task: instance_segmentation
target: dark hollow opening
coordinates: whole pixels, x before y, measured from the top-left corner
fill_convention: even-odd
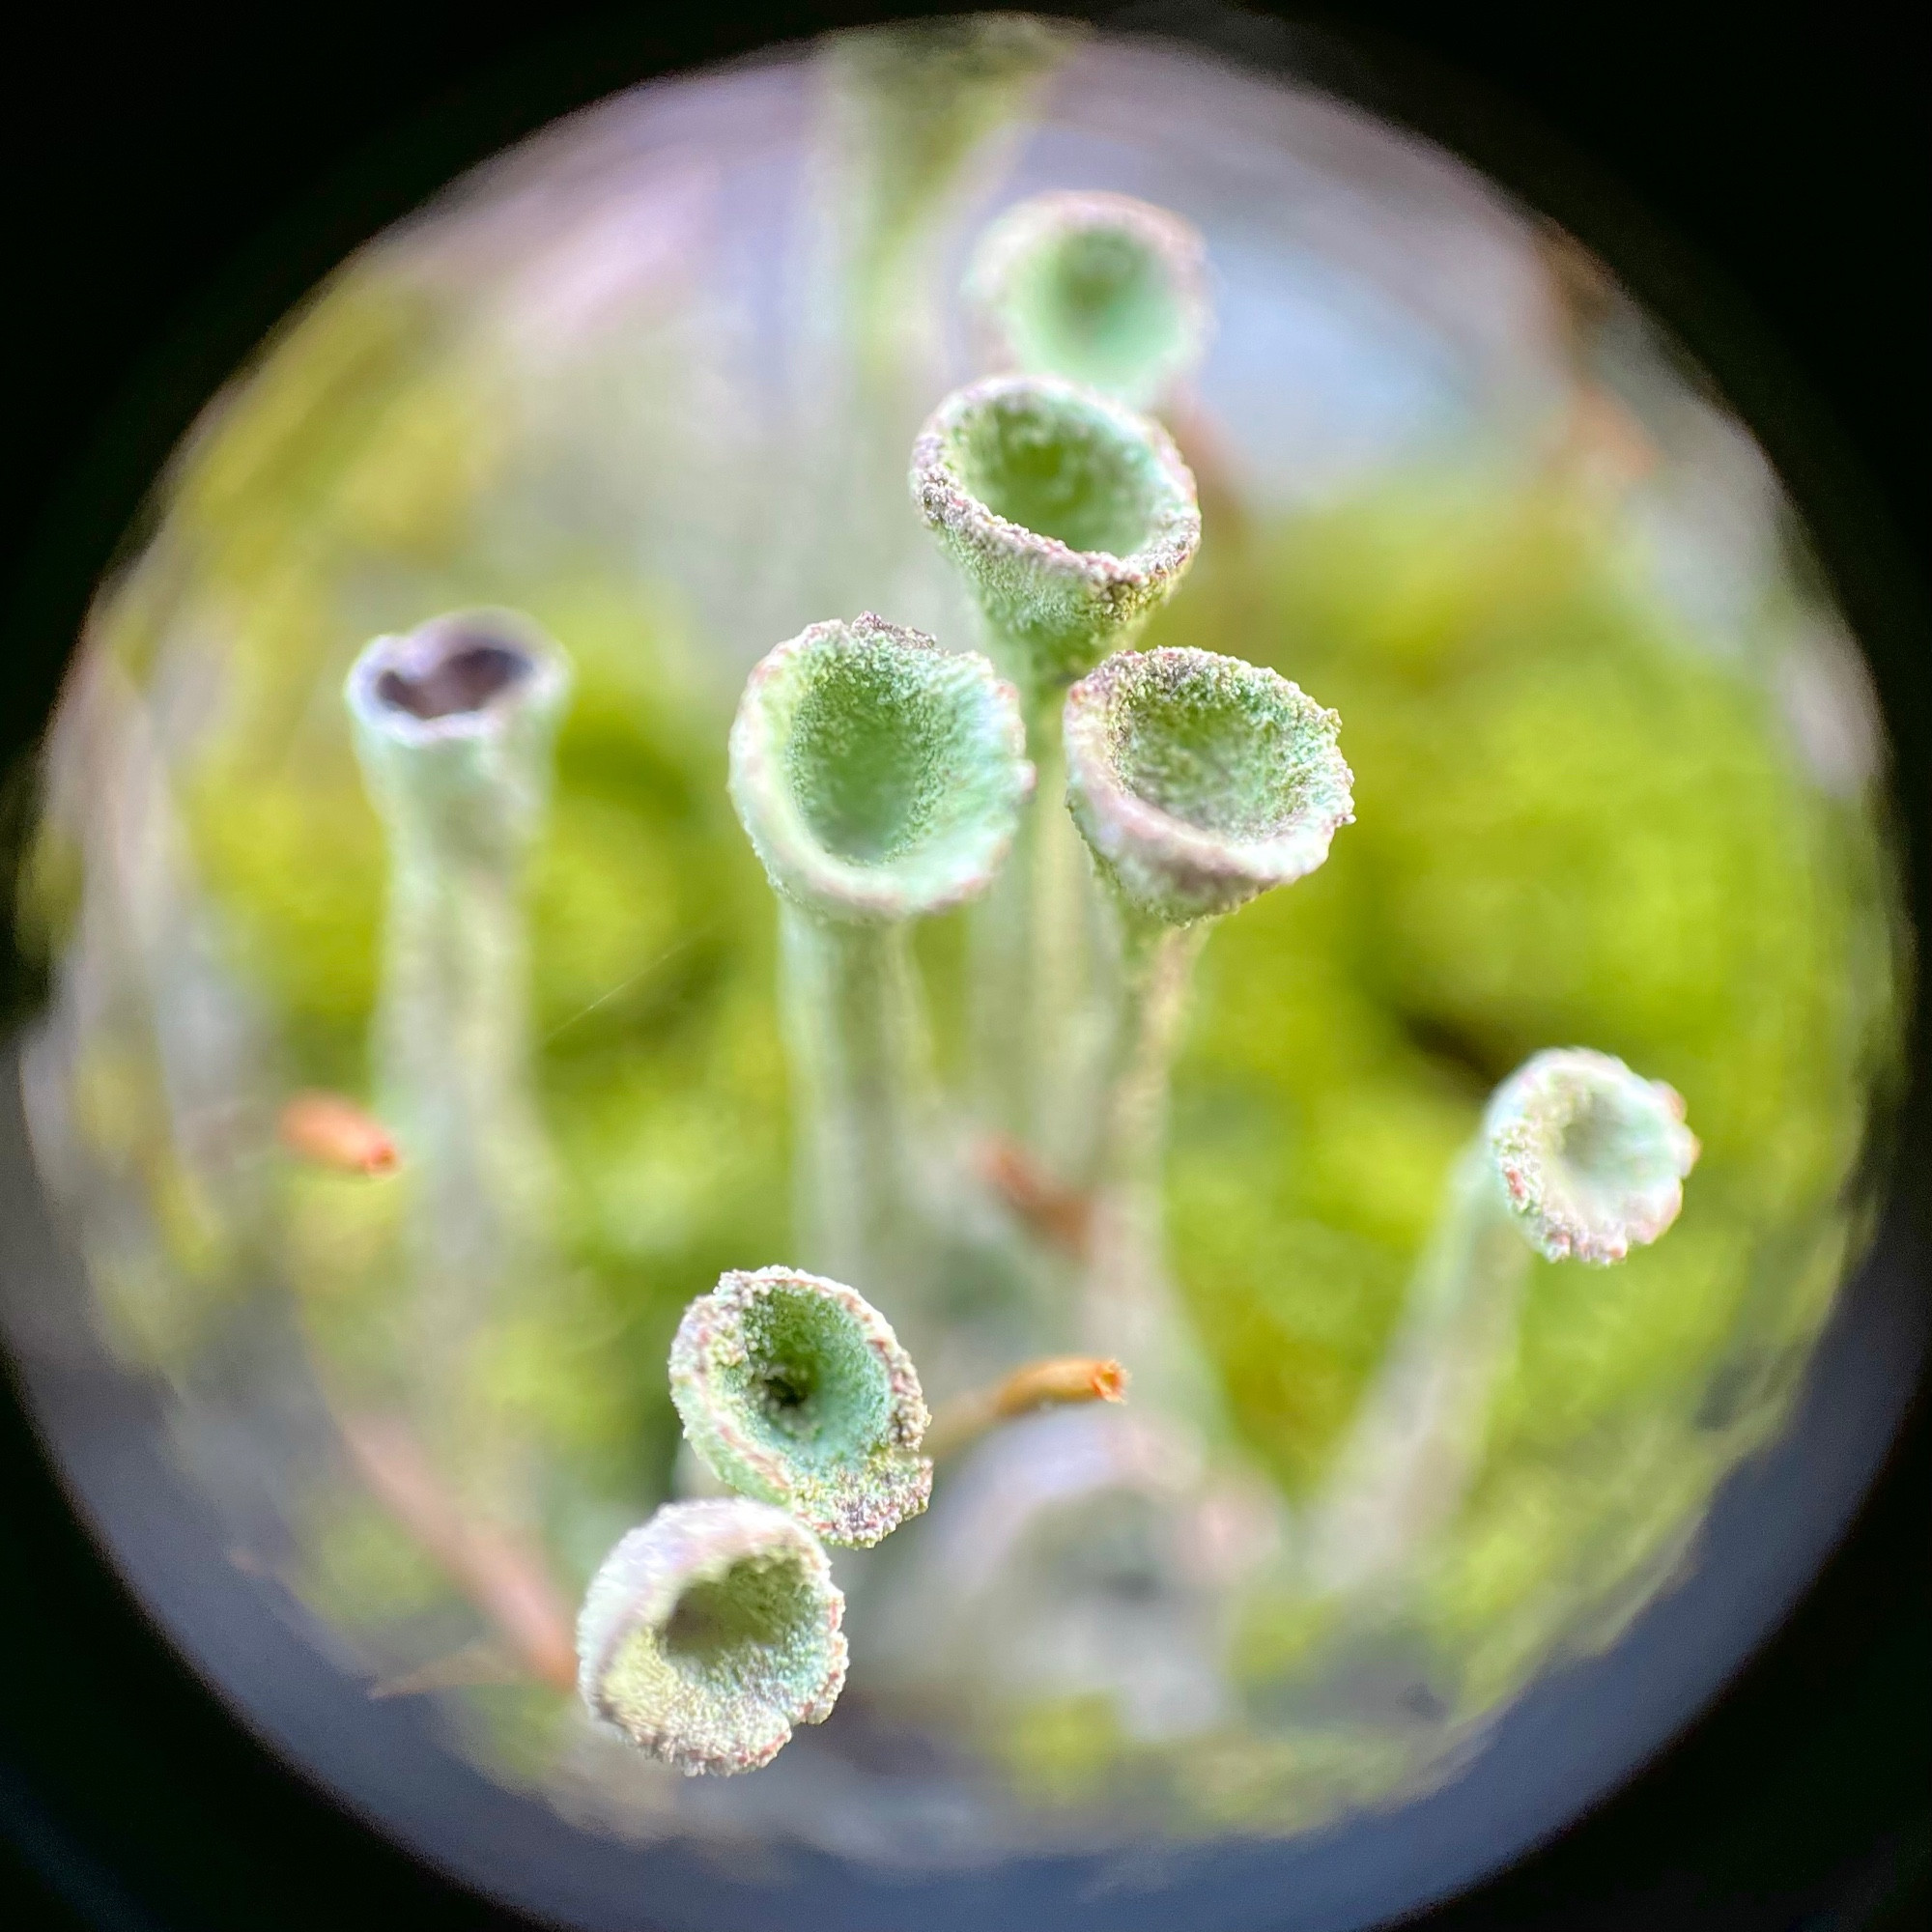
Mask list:
[[[393,668],[382,672],[376,691],[381,702],[426,722],[480,709],[499,694],[528,675],[532,668],[529,658],[520,650],[497,643],[478,640],[459,642],[424,670],[413,674]]]

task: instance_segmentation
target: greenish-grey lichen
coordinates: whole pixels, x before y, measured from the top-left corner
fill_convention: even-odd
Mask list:
[[[942,651],[932,639],[867,612],[854,620],[816,623],[766,655],[749,678],[729,740],[732,801],[777,892],[817,916],[844,922],[883,923],[944,911],[989,885],[1011,842],[1020,808],[1033,787],[1016,695],[981,656]]]
[[[1588,1049],[1571,1048],[1540,1051],[1496,1090],[1485,1117],[1484,1132],[1496,1176],[1524,1235],[1546,1258],[1605,1264],[1621,1261],[1632,1246],[1653,1242],[1673,1224],[1682,1207],[1683,1183],[1698,1157],[1699,1144],[1685,1122],[1685,1103],[1674,1088],[1637,1075],[1620,1059]]]
[[[848,1648],[841,1629],[844,1602],[817,1538],[783,1511],[761,1502],[732,1496],[668,1504],[619,1542],[602,1564],[586,1594],[578,1626],[579,1690],[591,1715],[619,1728],[633,1743],[689,1775],[744,1773],[769,1763],[800,1724],[824,1721],[844,1685]]]
[[[990,378],[949,395],[926,422],[914,446],[910,481],[915,504],[977,596],[1009,670],[1030,695],[1063,686],[1132,637],[1178,586],[1199,548],[1201,522],[1193,478],[1164,429],[1105,395],[1059,378],[1021,375]]]
[[[1273,670],[1200,650],[1167,648],[1114,656],[1067,693],[1064,716],[1069,808],[1101,868],[1132,905],[1169,925],[1227,913],[1272,887],[1298,879],[1324,862],[1335,831],[1352,819],[1351,775],[1338,749],[1339,719]]]
[[[669,1362],[672,1397],[692,1445],[711,1471],[734,1489],[786,1510],[831,1543],[869,1547],[926,1506],[932,1464],[919,1451],[929,1418],[915,1367],[886,1320],[856,1290],[820,1276],[775,1266],[724,1274],[715,1290],[689,1305],[673,1341]]]
[[[1038,194],[1006,211],[977,243],[963,290],[1000,364],[1030,373],[1055,375],[1085,384],[1140,410],[1153,407],[1199,361],[1210,327],[1204,243],[1197,230],[1174,213],[1125,195],[1091,189]]]

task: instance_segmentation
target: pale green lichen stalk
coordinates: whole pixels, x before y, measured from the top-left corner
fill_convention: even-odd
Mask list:
[[[1062,376],[1114,396],[1135,409],[1152,409],[1200,361],[1212,319],[1207,293],[1205,245],[1198,231],[1173,213],[1128,196],[1105,191],[1071,190],[1044,193],[1015,205],[987,229],[976,246],[963,290],[997,363],[1030,373]]]
[[[1686,1125],[1684,1101],[1672,1087],[1635,1075],[1621,1060],[1586,1048],[1547,1049],[1528,1062],[1494,1094],[1485,1118],[1485,1135],[1508,1203],[1530,1242],[1549,1260],[1573,1259],[1600,1265],[1621,1261],[1631,1246],[1653,1242],[1673,1223],[1682,1206],[1682,1183],[1699,1155],[1698,1142]]]
[[[1198,550],[1201,525],[1193,479],[1164,430],[1111,399],[1057,378],[992,378],[951,395],[930,417],[914,447],[911,482],[915,503],[980,604],[989,649],[1020,689],[1041,791],[1023,823],[1012,861],[973,921],[973,1024],[981,1113],[1063,1174],[1075,1160],[1094,1105],[1095,1062],[1104,1037],[1107,963],[1101,919],[1079,846],[1057,804],[1062,781],[1060,696],[1065,685],[1134,636],[1178,586]]]
[[[1481,1130],[1454,1166],[1436,1226],[1410,1283],[1398,1328],[1310,1513],[1304,1542],[1306,1572],[1318,1590],[1357,1591],[1400,1577],[1453,1518],[1480,1465],[1492,1393],[1515,1342],[1533,1255],[1604,1266],[1661,1237],[1674,1222],[1698,1148],[1675,1090],[1634,1074],[1620,1059],[1574,1047],[1538,1053],[1493,1092]]]
[[[884,1318],[855,1290],[822,1277],[780,1267],[724,1274],[714,1291],[688,1306],[669,1353],[671,1391],[687,1435],[701,1460],[722,1482],[788,1512],[834,1544],[869,1547],[926,1506],[932,1464],[918,1452],[929,1419],[915,1366]]]
[[[591,1714],[687,1775],[742,1773],[768,1765],[800,1725],[828,1718],[843,1686],[847,1663],[843,1596],[832,1579],[828,1557],[815,1537],[782,1510],[735,1496],[668,1504],[615,1545],[589,1587],[578,1624],[579,1691]]]
[[[938,1107],[925,1011],[910,951],[911,923],[983,893],[1009,851],[1033,782],[1016,695],[981,656],[942,652],[930,639],[871,616],[813,625],[768,655],[750,677],[730,735],[730,795],[781,902],[782,1020],[800,1105],[799,1202],[807,1259],[874,1293],[891,1293],[917,1319],[940,1245]]]
[[[526,860],[543,820],[550,787],[553,741],[572,686],[569,660],[532,621],[515,612],[480,609],[440,616],[406,634],[376,638],[355,660],[344,693],[365,782],[387,838],[389,876],[380,994],[372,1039],[376,1113],[399,1144],[409,1196],[410,1291],[429,1365],[430,1426],[440,1460],[461,1460],[477,1493],[491,1491],[497,1423],[476,1406],[468,1355],[506,1299],[543,1277],[550,1158],[531,1082],[527,945],[523,898]]]
[[[1193,478],[1164,429],[1101,394],[1055,377],[993,377],[952,394],[932,413],[914,445],[910,482],[916,506],[974,592],[988,624],[996,655],[1029,698],[1063,686],[1131,639],[1179,583],[1199,547],[1201,521]]]

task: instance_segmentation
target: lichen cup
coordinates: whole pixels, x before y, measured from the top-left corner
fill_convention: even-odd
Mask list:
[[[1192,967],[1211,923],[1269,889],[1300,878],[1325,861],[1335,831],[1352,818],[1351,775],[1338,749],[1339,718],[1271,670],[1203,650],[1168,648],[1112,656],[1066,694],[1064,716],[1067,808],[1110,894],[1116,918],[1121,987],[1105,1097],[1088,1165],[1096,1193],[1096,1230],[1085,1294],[1084,1345],[1151,1363],[1180,1404],[1207,1422],[1219,1415],[1214,1380],[1174,1308],[1161,1257],[1160,1184],[1170,1066],[1184,1015]]]
[[[1095,190],[1064,190],[1036,195],[1009,208],[985,231],[975,249],[962,291],[997,363],[1030,373],[1061,376],[1108,394],[1135,409],[1152,409],[1201,359],[1211,324],[1203,239],[1192,225],[1171,212],[1126,195]]]
[[[824,1721],[843,1686],[847,1663],[843,1596],[832,1579],[826,1552],[807,1528],[770,1504],[732,1496],[668,1504],[614,1546],[590,1585],[579,1622],[580,1693],[591,1715],[689,1776],[740,1774],[767,1765],[790,1739],[794,1726]]]
[[[968,583],[985,616],[995,656],[1031,700],[1063,686],[1132,638],[1176,588],[1199,549],[1201,520],[1193,478],[1164,429],[1097,391],[1051,376],[993,377],[952,393],[932,413],[914,445],[910,482],[916,506]]]
[[[714,1292],[689,1304],[669,1354],[671,1389],[687,1435],[715,1475],[737,1490],[788,1511],[823,1538],[846,1546],[870,1547],[924,1507],[931,1488],[932,1464],[918,1453],[929,1418],[916,1370],[890,1324],[857,1291],[825,1278],[781,1266],[724,1274]]]

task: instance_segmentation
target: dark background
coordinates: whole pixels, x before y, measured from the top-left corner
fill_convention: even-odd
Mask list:
[[[133,26],[86,7],[40,14],[34,51],[10,48],[0,325],[9,391],[0,476],[5,629],[0,682],[0,833],[10,849],[32,799],[18,755],[39,732],[92,582],[137,518],[143,489],[194,412],[269,325],[347,251],[474,159],[618,85],[823,27],[938,8],[736,8],[717,22],[646,8],[518,10],[398,1],[381,13],[285,10],[242,29],[192,11],[153,12]],[[1114,9],[1111,17],[1282,62],[1461,151],[1604,252],[1713,372],[1792,485],[1878,672],[1897,746],[1920,927],[1926,904],[1928,646],[1917,549],[1927,497],[1927,88],[1898,14],[1813,6],[1776,16],[1732,7],[1517,9],[1375,5],[1239,16],[1197,6]],[[7,1384],[0,1380],[0,1926],[125,1932],[334,1931],[406,1918],[424,1932],[522,1923],[428,1875],[351,1822],[247,1738],[143,1622],[68,1511]],[[1932,1697],[1928,1697],[1930,1465],[1923,1398],[1886,1474],[1811,1597],[1676,1748],[1560,1839],[1425,1921],[1447,1932],[1507,1927],[1661,1932],[1846,1932],[1921,1924],[1932,1907]],[[32,972],[9,963],[9,1017],[33,999]],[[1908,1139],[1902,1172],[1925,1172],[1924,1135]]]

